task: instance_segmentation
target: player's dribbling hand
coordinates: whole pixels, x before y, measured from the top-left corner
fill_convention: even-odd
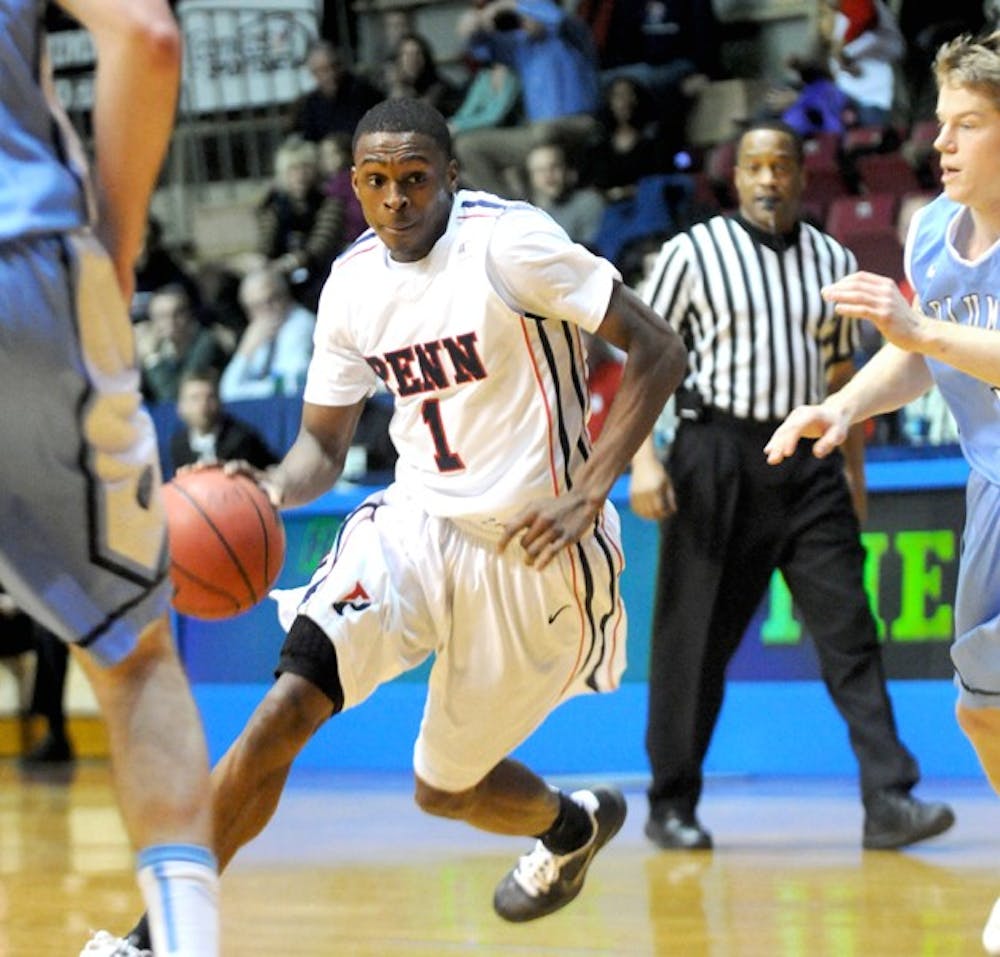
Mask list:
[[[816,438],[812,452],[817,458],[825,457],[846,440],[850,423],[846,418],[821,405],[803,405],[794,409],[775,431],[763,448],[768,464],[777,465],[794,454],[800,438]]]
[[[232,460],[224,463],[223,468],[224,472],[229,475],[241,474],[253,480],[268,496],[275,509],[280,509],[284,498],[283,490],[272,480],[270,470],[263,470],[256,467],[244,460]]]
[[[498,551],[503,552],[512,541],[520,535],[520,544],[525,554],[525,563],[540,570],[546,567],[562,550],[578,541],[594,527],[594,523],[602,507],[602,503],[595,504],[577,492],[571,491],[557,497],[527,507],[504,526],[505,530],[498,544]]]

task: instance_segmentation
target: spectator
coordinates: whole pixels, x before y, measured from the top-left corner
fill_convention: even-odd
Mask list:
[[[963,33],[975,34],[983,29],[986,23],[986,8],[991,5],[989,0],[951,0],[947,5],[931,4],[923,0],[902,0],[896,7],[899,25],[906,47],[902,63],[902,77],[906,86],[907,118],[910,124],[935,117],[936,89],[931,68],[936,51],[942,43]]]
[[[605,85],[623,75],[646,87],[657,103],[670,105],[660,112],[664,138],[679,147],[685,140],[687,119],[696,96],[712,77],[718,75],[720,41],[718,21],[708,0],[581,0],[576,11],[590,27],[599,53],[602,81]]]
[[[311,354],[315,315],[292,299],[284,275],[270,268],[262,267],[247,274],[240,284],[240,301],[249,321],[235,353],[225,368],[220,383],[220,395],[223,402],[266,397],[279,393],[301,395]]]
[[[905,51],[905,43],[894,14],[883,0],[841,0],[831,28],[832,73],[839,88],[849,97],[857,126],[890,126],[896,97],[895,82],[896,71]]]
[[[808,74],[823,64],[836,86],[847,98],[845,126],[886,126],[890,125],[895,98],[895,67],[904,55],[905,43],[894,15],[882,0],[817,0],[816,38],[813,55],[805,58],[791,58],[790,65],[801,73]]]
[[[322,184],[321,188],[324,194],[342,203],[344,220],[343,233],[346,245],[354,241],[367,227],[360,204],[353,189],[351,173],[352,160],[351,155],[351,137],[345,133],[333,133],[325,137],[319,144],[319,161]]]
[[[228,359],[228,355],[213,331],[201,325],[194,316],[192,305],[186,289],[177,283],[162,288],[153,293],[148,308],[149,319],[136,327],[136,341],[140,360],[142,392],[147,401],[158,403],[176,401],[181,378],[185,372],[196,369],[214,368],[221,370]]]
[[[199,314],[203,325],[210,327],[221,344],[227,357],[234,352],[239,338],[246,326],[246,317],[240,305],[238,294],[241,274],[225,262],[214,260],[204,260],[199,266],[196,277],[202,296],[202,306]]]
[[[592,155],[594,185],[601,189],[609,203],[634,196],[637,182],[644,177],[672,169],[671,157],[674,151],[661,141],[648,91],[640,84],[625,75],[613,80],[606,88],[601,116],[602,136]]]
[[[584,25],[551,0],[493,0],[480,9],[469,11],[459,23],[458,32],[468,43],[470,53],[478,63],[504,63],[515,71],[521,86],[525,118],[525,124],[508,128],[483,128],[467,132],[458,138],[455,145],[463,181],[473,188],[524,198],[528,191],[523,175],[525,159],[532,145],[557,138],[572,148],[594,140],[599,130],[595,114],[600,104],[596,60],[580,37],[587,34]]]
[[[170,457],[173,470],[195,463],[219,463],[232,460],[242,460],[261,470],[279,460],[257,431],[223,409],[219,394],[219,376],[212,370],[196,370],[186,374],[181,381],[177,405],[177,412],[182,424],[172,434],[170,442]]]
[[[135,289],[131,302],[130,311],[134,324],[148,319],[148,303],[154,291],[168,285],[177,284],[183,286],[193,307],[197,310],[201,303],[200,288],[195,278],[178,257],[164,244],[162,223],[154,216],[150,215],[147,221],[146,234],[135,266]]]
[[[288,124],[288,133],[298,133],[307,140],[317,143],[332,132],[345,132],[352,135],[357,122],[367,109],[382,99],[381,93],[363,78],[348,69],[344,55],[329,42],[320,40],[307,53],[306,65],[315,82],[315,87],[300,97],[292,106]]]
[[[344,204],[335,197],[324,194],[320,172],[318,146],[310,141],[294,136],[284,140],[275,155],[275,182],[257,208],[258,250],[274,268],[286,277],[294,298],[312,312],[316,310],[320,291],[335,257],[346,245]]]
[[[448,120],[453,137],[477,129],[507,127],[518,117],[521,95],[520,81],[514,71],[503,63],[498,62],[478,69],[459,108]]]
[[[658,100],[677,93],[692,76],[699,75],[707,78],[718,74],[719,29],[712,4],[701,0],[580,0],[575,11],[590,27],[597,48],[603,81],[607,82],[619,75],[627,75],[652,91]]]
[[[454,112],[461,103],[462,96],[460,91],[442,75],[438,68],[432,48],[427,39],[419,33],[408,32],[399,39],[392,56],[385,66],[386,91],[389,98],[412,98],[421,99],[447,116]]]
[[[74,760],[74,750],[67,733],[64,700],[65,684],[68,665],[68,648],[62,641],[24,612],[4,590],[0,589],[0,655],[5,656],[30,651],[35,653],[36,666],[29,713],[43,717],[46,722],[46,735],[21,758],[22,769],[31,770],[65,764]]]
[[[590,187],[579,187],[579,172],[568,162],[565,148],[558,141],[533,145],[527,156],[526,165],[532,203],[547,212],[565,231],[573,241],[586,245],[592,242],[601,223],[605,204],[600,192]]]

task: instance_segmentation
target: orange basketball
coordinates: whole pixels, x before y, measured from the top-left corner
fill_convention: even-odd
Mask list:
[[[205,619],[227,618],[248,610],[264,598],[277,579],[284,561],[286,542],[282,519],[262,489],[246,475],[226,475],[219,466],[182,472],[163,487],[170,557],[170,573],[174,588],[173,607],[182,614]]]

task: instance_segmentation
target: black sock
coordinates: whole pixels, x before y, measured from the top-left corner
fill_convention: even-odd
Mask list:
[[[125,938],[137,948],[150,950],[152,946],[149,929],[147,916],[145,913]]]
[[[559,793],[560,809],[555,821],[547,831],[537,836],[549,851],[558,855],[564,855],[583,847],[593,835],[594,827],[589,814],[584,808],[561,790]]]

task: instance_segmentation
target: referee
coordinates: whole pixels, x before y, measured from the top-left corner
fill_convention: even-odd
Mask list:
[[[841,455],[816,459],[806,441],[778,468],[767,464],[762,448],[778,424],[799,404],[818,402],[852,377],[857,325],[839,318],[821,297],[820,288],[857,269],[853,253],[799,217],[804,175],[801,141],[788,125],[769,120],[752,124],[739,139],[735,177],[740,211],[732,216],[719,215],[672,238],[662,248],[644,287],[645,299],[683,335],[689,354],[688,376],[676,399],[679,424],[669,457],[669,476],[648,439],[633,461],[630,495],[632,509],[643,518],[663,520],[651,649],[647,748],[652,770],[646,835],[659,846],[670,849],[711,848],[712,840],[695,815],[703,784],[702,766],[722,704],[726,669],[777,568],[781,570],[815,643],[824,682],[847,727],[859,766],[866,848],[898,848],[946,831],[955,819],[948,805],[923,803],[910,794],[919,777],[918,764],[899,739],[885,681],[875,622],[863,586],[859,517],[864,518],[863,438],[859,427]]]

